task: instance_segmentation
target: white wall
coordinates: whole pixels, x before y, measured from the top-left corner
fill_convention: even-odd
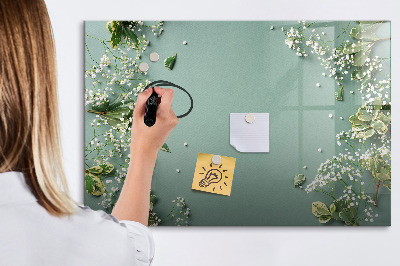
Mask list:
[[[272,1],[240,0],[207,0],[192,2],[188,0],[177,1],[87,0],[82,1],[74,0],[63,1],[57,0],[46,0],[52,21],[56,40],[58,56],[61,121],[65,164],[71,190],[75,199],[79,201],[83,201],[83,114],[84,85],[83,80],[84,49],[83,42],[83,20],[125,19],[158,20],[295,20],[302,19],[345,20],[349,19],[382,20],[392,20],[393,116],[392,134],[393,138],[393,165],[392,226],[380,228],[262,227],[209,227],[187,228],[152,228],[156,243],[156,257],[153,265],[221,265],[356,265],[400,265],[399,247],[400,227],[400,203],[399,184],[400,168],[398,163],[400,158],[399,127],[400,101],[399,78],[399,49],[400,23],[400,2],[396,0],[345,0],[326,1],[320,0],[278,0]]]

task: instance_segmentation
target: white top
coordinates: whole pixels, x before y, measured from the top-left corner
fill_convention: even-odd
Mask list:
[[[51,215],[39,204],[27,185],[22,172],[12,172],[0,173],[0,265],[97,265],[150,265],[154,255],[154,241],[150,230],[145,226],[137,222],[125,220],[121,221],[103,211],[95,211],[85,206],[80,206],[75,214],[70,218],[66,217],[60,218]]]

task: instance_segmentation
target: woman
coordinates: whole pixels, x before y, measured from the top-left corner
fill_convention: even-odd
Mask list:
[[[77,206],[69,194],[68,187],[63,170],[58,115],[55,52],[50,20],[43,0],[0,0],[0,7],[0,257],[0,265],[150,265],[154,254],[154,244],[151,233],[147,226],[151,180],[158,151],[178,121],[171,108],[174,90],[155,88],[156,92],[162,96],[158,111],[156,124],[150,128],[144,124],[143,119],[146,99],[150,96],[151,90],[139,94],[133,116],[131,151],[131,160],[124,186],[111,216],[102,211],[94,211],[84,206]]]

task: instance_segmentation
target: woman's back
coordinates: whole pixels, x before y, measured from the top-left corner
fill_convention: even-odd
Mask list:
[[[119,221],[114,217],[102,211],[94,211],[87,207],[80,207],[73,216],[60,218],[49,214],[43,207],[39,205],[35,197],[30,191],[21,172],[0,173],[0,265],[148,265],[151,261],[154,254],[154,244],[149,229],[140,223],[131,221]]]

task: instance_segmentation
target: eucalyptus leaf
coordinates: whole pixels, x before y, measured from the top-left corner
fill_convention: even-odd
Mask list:
[[[172,70],[175,64],[176,59],[177,55],[177,54],[174,55],[165,59],[164,61],[164,65],[167,69]]]
[[[305,181],[306,179],[305,175],[301,174],[297,174],[294,178],[294,185],[295,187],[298,186],[302,185]]]

